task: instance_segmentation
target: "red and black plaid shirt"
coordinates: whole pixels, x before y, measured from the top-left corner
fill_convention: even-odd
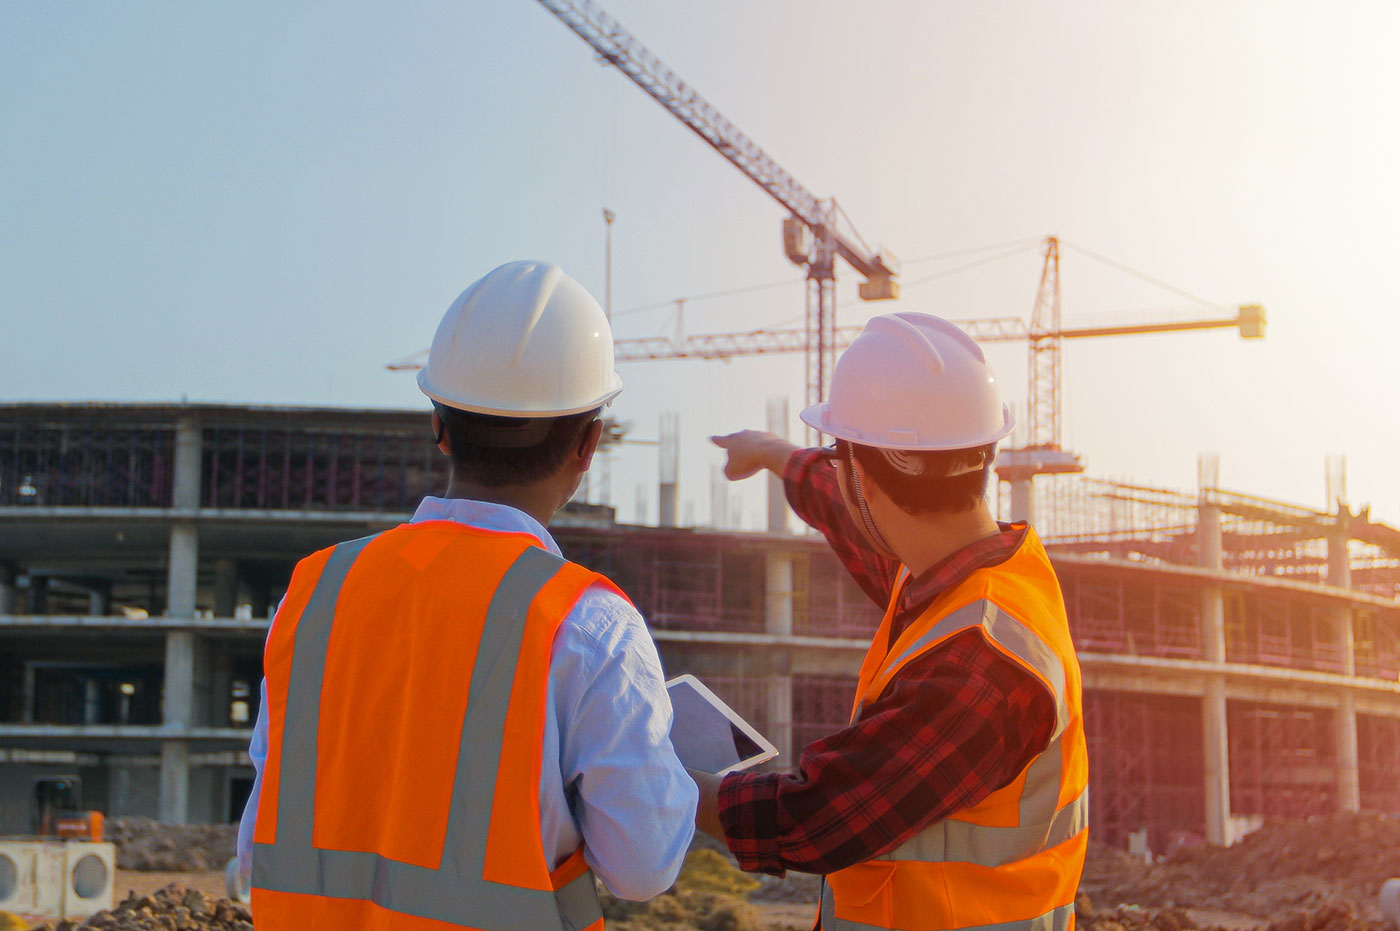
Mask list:
[[[1012,781],[1049,742],[1057,715],[1053,695],[1036,677],[992,647],[978,628],[959,633],[907,664],[855,723],[802,749],[797,774],[737,773],[725,777],[719,792],[719,815],[729,847],[744,870],[782,875],[788,869],[824,875],[890,851],[930,824],[975,804]],[[789,501],[801,519],[821,531],[856,582],[882,609],[887,606],[900,563],[869,550],[841,500],[834,469],[828,467],[817,450],[802,450],[790,457],[783,476]],[[1002,525],[1002,532],[960,550],[903,586],[890,633],[896,639],[936,596],[978,569],[1005,561],[1021,545],[1025,527]]]

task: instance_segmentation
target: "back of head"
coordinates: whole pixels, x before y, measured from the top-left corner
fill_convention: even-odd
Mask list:
[[[984,493],[997,442],[1009,435],[1015,423],[1001,400],[997,381],[979,345],[955,325],[934,315],[897,313],[873,317],[835,365],[829,399],[800,412],[803,422],[852,445],[861,464],[897,505],[910,514],[959,512],[975,506]]]
[[[434,403],[451,442],[455,467],[485,485],[523,484],[546,476],[558,467],[597,412],[619,394],[623,385],[614,368],[612,333],[607,318],[595,299],[557,265],[528,260],[501,265],[467,288],[450,306],[438,327],[425,368],[417,375],[420,388]]]

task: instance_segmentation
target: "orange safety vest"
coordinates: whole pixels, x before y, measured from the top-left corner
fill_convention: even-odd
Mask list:
[[[979,626],[993,647],[1040,679],[1055,695],[1057,718],[1051,741],[1014,780],[976,804],[930,826],[887,854],[829,874],[823,886],[817,926],[825,931],[1074,931],[1074,901],[1088,845],[1088,764],[1082,720],[1082,682],[1059,585],[1044,548],[1035,532],[1028,527],[1022,544],[1006,562],[976,571],[937,598],[886,650],[899,591],[910,573],[902,569],[883,621],[862,665],[852,721],[857,719],[864,705],[876,700],[905,664],[962,631]]]
[[[549,663],[555,634],[585,588],[605,578],[549,553],[532,534],[487,531],[451,521],[408,524],[316,553],[299,562],[264,651],[270,739],[254,833],[252,906],[259,930],[328,928],[385,931],[601,931],[604,924],[593,878],[580,849],[560,865],[548,863],[541,839],[539,791]]]

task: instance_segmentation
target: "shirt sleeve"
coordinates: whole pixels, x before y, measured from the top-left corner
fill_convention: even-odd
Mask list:
[[[719,791],[719,814],[729,847],[744,870],[781,875],[790,869],[824,875],[890,851],[930,824],[973,805],[1010,782],[1048,745],[1056,720],[1055,698],[1041,680],[994,649],[979,629],[962,632],[908,664],[854,724],[804,748],[796,774],[737,773],[726,776]]]
[[[561,769],[575,820],[584,838],[586,861],[609,890],[622,899],[643,900],[656,896],[674,884],[693,835],[698,790],[677,757],[670,740],[672,713],[655,645],[640,615],[626,600],[597,585],[586,592],[569,618],[581,627],[586,654],[577,664],[578,672],[560,685],[557,710],[560,720]]]
[[[237,842],[237,858],[245,889],[251,888],[251,865],[253,838],[263,773],[268,753],[268,729],[266,679],[260,685],[260,699],[259,710],[249,748],[249,756],[255,771],[254,781],[239,824]]]
[[[873,551],[849,512],[841,495],[836,470],[828,459],[817,449],[801,449],[789,457],[783,473],[784,488],[789,503],[799,518],[823,534],[836,556],[858,585],[882,611],[887,607],[900,562]]]

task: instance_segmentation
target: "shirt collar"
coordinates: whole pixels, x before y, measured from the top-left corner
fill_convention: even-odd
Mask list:
[[[516,508],[507,505],[471,499],[427,496],[420,503],[410,521],[412,523],[435,520],[449,520],[486,530],[501,532],[527,533],[538,538],[548,551],[557,556],[562,556],[560,549],[546,528],[530,515]]]

